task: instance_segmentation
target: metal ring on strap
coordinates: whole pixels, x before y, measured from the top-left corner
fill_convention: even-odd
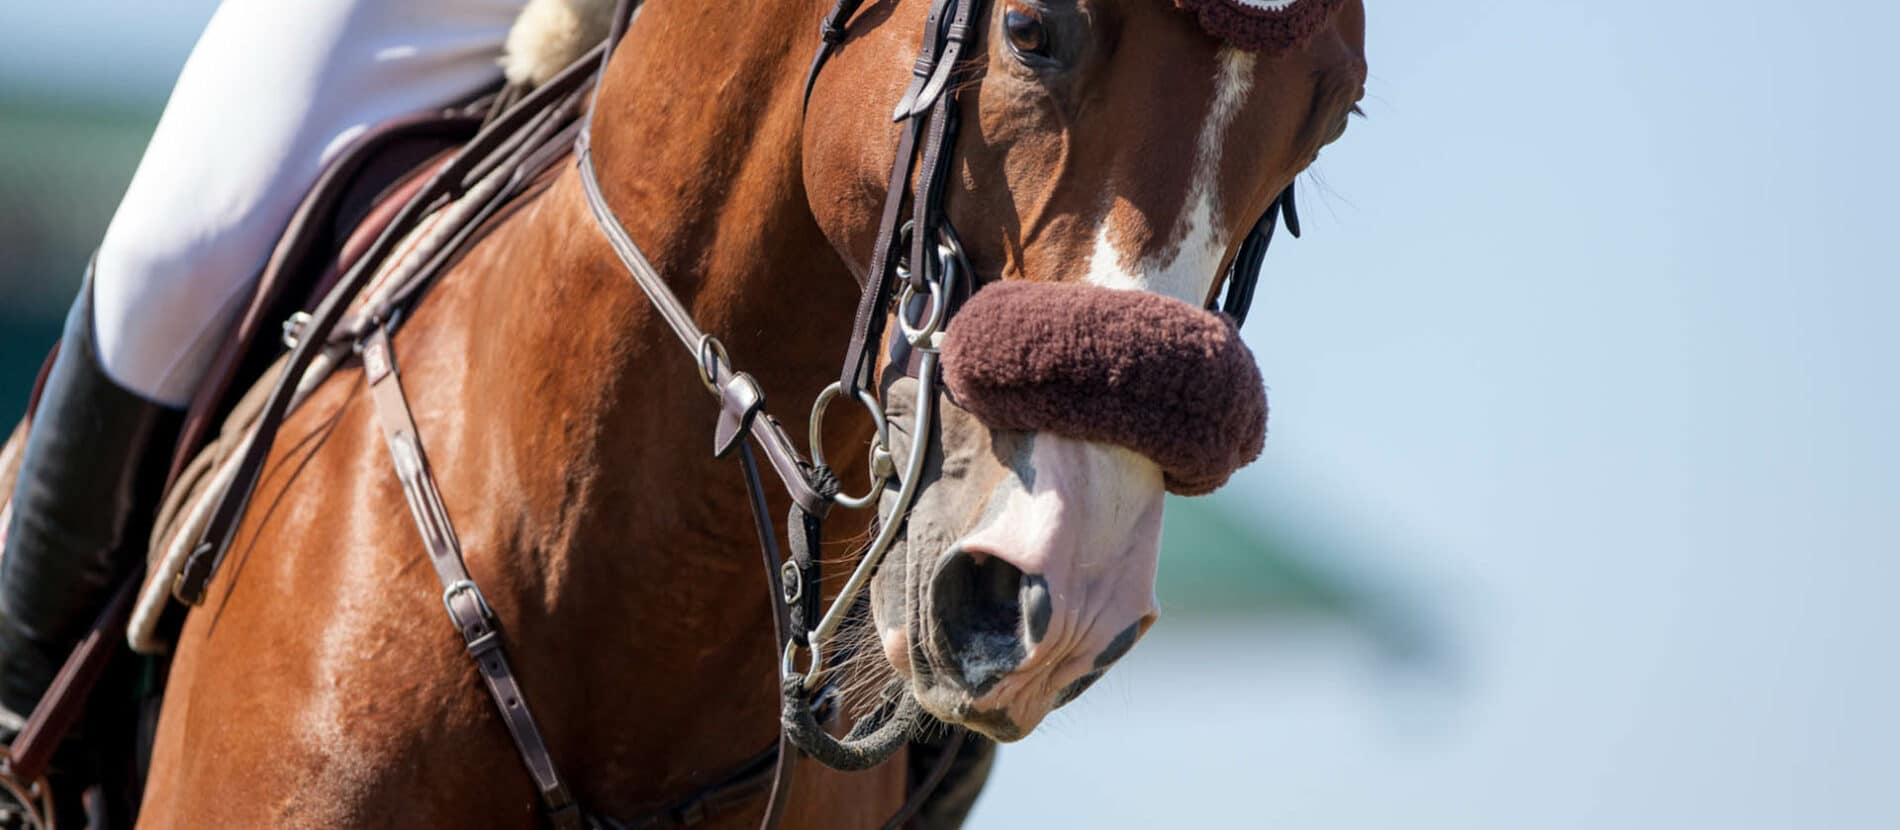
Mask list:
[[[911,346],[918,348],[930,348],[932,339],[942,326],[946,315],[947,305],[942,280],[928,280],[929,310],[922,323],[912,324],[912,309],[918,298],[914,284],[908,281],[903,282],[898,301],[898,321],[904,335]],[[948,268],[951,262],[940,247],[938,254]]]
[[[921,349],[935,349],[934,341],[946,321],[948,310],[948,286],[959,276],[963,254],[960,242],[946,224],[939,226],[938,241],[935,247],[938,261],[935,278],[931,279],[928,267],[924,273],[930,302],[927,313],[918,321],[913,321],[913,309],[918,299],[917,281],[909,278],[909,272],[900,266],[901,289],[897,302],[897,316],[900,329],[911,346]]]
[[[890,439],[888,423],[877,399],[865,390],[858,390],[857,397],[872,417],[877,433],[870,450],[870,468],[871,486],[863,496],[853,496],[840,492],[835,498],[836,503],[850,509],[860,509],[873,503],[894,472],[894,461],[890,451]],[[819,394],[814,403],[810,421],[810,452],[814,466],[827,466],[822,440],[824,419],[829,402],[842,394],[842,384],[834,382]]]
[[[720,366],[730,366],[731,362],[724,344],[711,334],[702,334],[695,347],[697,369],[702,382],[708,390],[716,395],[719,393],[717,382],[717,371]]]

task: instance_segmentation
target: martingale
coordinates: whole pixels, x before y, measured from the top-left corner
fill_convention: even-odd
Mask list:
[[[1281,221],[1297,237],[1299,225],[1291,185],[1261,215],[1229,269],[1225,299],[1204,309],[1155,295],[1093,287],[1003,283],[979,287],[943,206],[958,130],[960,87],[988,12],[986,0],[932,0],[912,80],[894,105],[900,138],[839,379],[814,402],[809,460],[769,413],[758,381],[734,367],[718,338],[700,329],[604,199],[590,141],[591,115],[581,122],[573,150],[589,209],[626,270],[679,340],[720,409],[713,455],[739,459],[757,529],[781,659],[781,734],[777,745],[685,804],[734,797],[771,786],[764,827],[780,823],[794,764],[804,755],[839,770],[865,770],[891,756],[930,719],[913,695],[894,685],[874,711],[842,739],[830,735],[829,643],[889,552],[917,495],[928,442],[914,440],[905,459],[895,458],[873,370],[886,343],[895,368],[919,381],[912,436],[929,432],[941,392],[997,429],[1036,429],[1127,446],[1156,460],[1175,493],[1207,493],[1260,453],[1268,409],[1257,369],[1237,330],[1252,302],[1262,259]],[[536,784],[548,822],[562,828],[648,826],[656,818],[625,825],[584,810],[559,773],[497,635],[499,622],[469,574],[411,417],[389,333],[408,294],[362,318],[376,324],[358,338],[373,400],[409,506],[444,587],[443,601]],[[176,583],[178,597],[195,605],[231,542],[263,457],[302,377],[348,309],[330,301],[306,322],[241,470]],[[1341,0],[1176,0],[1214,34],[1243,49],[1286,49],[1319,25]],[[874,538],[830,607],[823,607],[817,553],[824,520],[834,506],[874,509],[892,478],[898,482]],[[844,495],[817,441],[828,405],[841,397],[863,404],[877,426],[869,489],[862,495]],[[821,40],[805,83],[806,100],[863,0],[838,0],[820,26]],[[758,452],[792,498],[785,553],[768,509]],[[901,826],[945,775],[964,733],[957,729],[938,765],[886,826]],[[582,64],[604,67],[638,6],[637,0],[620,0],[608,41]],[[571,78],[535,93],[524,104],[582,94],[581,81]],[[441,180],[461,180],[483,155],[470,152],[450,165]],[[361,267],[345,281],[352,295],[373,268]],[[383,238],[372,261],[395,243]]]

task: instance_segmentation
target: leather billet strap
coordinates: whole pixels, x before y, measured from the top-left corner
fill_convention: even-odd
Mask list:
[[[579,808],[557,770],[544,738],[515,679],[495,617],[467,568],[459,541],[430,468],[399,375],[387,329],[377,329],[365,343],[361,353],[364,371],[383,433],[406,500],[444,591],[443,603],[493,699],[535,785],[551,824],[563,830],[578,830],[585,825]]]

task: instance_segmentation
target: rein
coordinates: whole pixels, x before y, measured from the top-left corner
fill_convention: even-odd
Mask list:
[[[818,724],[811,697],[821,691],[826,643],[834,635],[896,539],[920,482],[928,442],[912,442],[891,514],[880,521],[879,532],[830,608],[819,618],[821,567],[815,554],[830,506],[871,507],[896,471],[889,447],[889,427],[880,403],[866,385],[894,282],[903,282],[899,308],[911,309],[928,296],[929,308],[901,314],[906,339],[919,356],[920,403],[913,429],[922,432],[934,418],[938,347],[947,309],[945,284],[954,282],[956,260],[940,257],[941,267],[908,271],[894,260],[908,181],[921,160],[923,169],[916,194],[918,227],[935,228],[942,217],[940,180],[947,166],[943,148],[954,143],[954,95],[943,94],[972,33],[971,23],[983,0],[935,0],[912,81],[896,118],[907,123],[886,201],[879,242],[864,288],[841,379],[820,393],[812,410],[809,463],[799,454],[777,419],[764,414],[764,395],[754,377],[736,370],[719,339],[703,331],[637,245],[604,197],[591,145],[591,112],[576,144],[576,160],[586,199],[598,227],[630,275],[696,362],[701,381],[721,405],[713,455],[723,459],[738,450],[780,621],[782,722],[785,740],[830,767],[850,771],[868,769],[891,756],[927,717],[913,697],[902,692],[840,741]],[[821,449],[822,424],[830,403],[840,397],[853,397],[867,408],[878,430],[872,453],[872,487],[862,496],[843,495]],[[766,512],[762,478],[748,437],[758,444],[792,498],[790,558],[778,556],[777,532]],[[820,71],[844,36],[846,24],[862,0],[840,0],[821,23],[821,41],[805,85],[807,101]],[[613,52],[636,2],[621,0],[606,51]],[[806,648],[813,654],[807,672],[797,669],[797,653]],[[911,232],[914,241],[920,263],[924,234]]]
[[[745,801],[770,784],[762,828],[779,825],[797,760],[804,754],[838,771],[866,770],[892,757],[931,719],[901,683],[887,689],[883,703],[840,740],[824,728],[832,713],[827,648],[895,541],[917,496],[938,401],[945,331],[953,311],[976,291],[975,277],[944,209],[945,189],[958,130],[957,81],[987,0],[933,0],[913,75],[892,115],[902,127],[870,261],[839,376],[812,404],[808,460],[767,408],[761,384],[737,367],[718,338],[702,329],[626,230],[603,194],[591,141],[592,119],[607,66],[640,0],[619,0],[610,37],[587,57],[495,118],[404,210],[297,332],[298,338],[234,477],[174,586],[179,599],[197,606],[237,532],[278,426],[295,402],[313,364],[340,360],[354,343],[407,502],[443,586],[443,605],[502,716],[552,825],[561,829],[689,826],[710,807]],[[401,320],[393,309],[415,299],[422,287],[414,284],[340,326],[350,305],[414,224],[432,208],[503,178],[489,197],[499,201],[520,194],[520,170],[545,150],[518,134],[554,124],[542,114],[578,104],[590,76],[596,83],[573,141],[574,160],[594,222],[628,273],[685,349],[720,408],[712,441],[714,458],[739,458],[773,607],[774,639],[780,655],[780,734],[775,746],[661,813],[627,825],[584,812],[561,776],[510,666],[496,617],[467,571],[459,541],[442,502],[402,387],[389,331]],[[829,608],[822,608],[820,548],[824,520],[834,506],[876,509],[892,478],[898,479],[889,514],[879,517],[878,532]],[[821,432],[828,406],[843,397],[865,406],[875,425],[869,488],[861,495],[845,495],[824,456]],[[1223,309],[1239,323],[1251,303],[1262,257],[1283,215],[1296,237],[1298,226],[1291,185],[1259,220],[1232,265]],[[889,342],[892,369],[919,381],[911,444],[901,470],[891,450],[889,424],[872,377],[881,344]],[[806,106],[821,71],[846,36],[848,22],[864,0],[838,0],[820,24],[821,39],[803,86]],[[884,827],[895,828],[909,820],[955,760],[968,732],[955,728],[935,767]],[[793,502],[787,524],[789,554],[781,550],[759,463],[760,453]],[[810,652],[802,671],[798,652]]]
[[[923,434],[934,418],[939,348],[960,257],[939,256],[934,270],[924,252],[928,238],[954,239],[941,210],[941,183],[955,135],[954,94],[944,95],[973,32],[971,24],[983,0],[935,0],[912,81],[898,106],[896,120],[906,123],[841,376],[815,400],[811,417],[810,462],[801,457],[777,419],[764,414],[764,394],[754,377],[735,369],[722,342],[699,328],[690,313],[633,240],[603,194],[591,143],[591,108],[575,146],[576,162],[587,202],[598,227],[630,275],[696,363],[701,381],[721,406],[713,443],[715,457],[739,456],[774,606],[775,637],[781,651],[781,738],[763,827],[777,826],[796,759],[801,752],[836,770],[858,771],[880,764],[901,748],[928,717],[914,697],[900,688],[842,740],[833,737],[819,720],[813,696],[823,697],[826,646],[890,549],[920,486],[928,441],[912,441],[891,514],[880,518],[878,534],[823,617],[818,619],[822,571],[816,554],[824,520],[833,504],[854,508],[872,507],[894,473],[887,420],[875,395],[866,388],[895,282],[900,284],[900,326],[916,358],[920,391],[912,434]],[[822,424],[830,402],[839,397],[855,398],[867,408],[878,430],[871,461],[872,486],[861,497],[843,495],[822,453]],[[793,501],[789,524],[792,556],[781,557],[752,443],[762,450]],[[821,23],[821,40],[804,86],[806,103],[820,72],[845,34],[847,22],[862,0],[840,0]],[[620,0],[606,52],[615,51],[636,2]],[[921,163],[911,225],[899,226],[911,176]],[[887,826],[897,826],[914,813],[929,787],[914,793]],[[916,269],[905,270],[896,260],[900,239],[908,231]],[[938,782],[957,753],[953,743],[926,780]],[[802,673],[796,666],[799,649],[811,650],[810,667]],[[965,733],[958,729],[952,740],[960,745]]]

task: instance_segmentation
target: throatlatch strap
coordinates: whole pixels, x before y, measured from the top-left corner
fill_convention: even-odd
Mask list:
[[[1230,269],[1226,297],[1219,310],[1233,318],[1236,328],[1243,324],[1249,312],[1263,270],[1264,260],[1277,229],[1283,218],[1291,235],[1296,238],[1302,235],[1295,196],[1295,184],[1291,184],[1272,202],[1243,243]],[[1214,298],[1210,298],[1208,306],[1211,311],[1216,308]]]
[[[361,359],[384,436],[411,512],[437,574],[444,587],[443,602],[498,709],[537,788],[551,824],[562,830],[580,830],[584,825],[580,809],[558,773],[541,732],[516,681],[502,641],[497,619],[468,572],[460,545],[421,444],[412,413],[402,389],[387,329],[378,328],[365,343]]]

